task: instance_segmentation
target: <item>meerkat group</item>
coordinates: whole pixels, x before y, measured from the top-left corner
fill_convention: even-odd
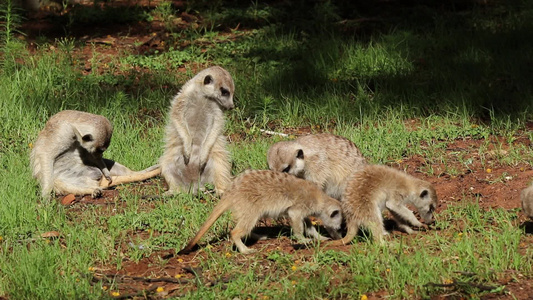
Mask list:
[[[400,229],[407,233],[424,226],[407,206],[413,205],[426,225],[433,222],[433,214],[438,204],[436,192],[432,184],[390,167],[369,164],[355,144],[347,138],[327,133],[302,136],[294,140],[277,142],[267,151],[267,162],[270,170],[247,171],[232,180],[230,155],[226,147],[227,142],[223,132],[225,122],[224,111],[234,108],[233,100],[235,88],[231,74],[217,65],[201,71],[183,85],[179,93],[172,99],[166,127],[164,151],[157,164],[138,173],[116,162],[103,158],[103,153],[110,145],[113,128],[108,119],[103,116],[72,110],[61,111],[50,118],[38,136],[30,155],[30,162],[34,177],[40,182],[42,198],[50,199],[52,191],[58,194],[90,194],[94,197],[100,196],[103,189],[119,184],[145,180],[161,174],[168,186],[167,195],[185,192],[197,193],[208,183],[213,185],[221,199],[196,235],[180,253],[189,252],[217,219],[227,210],[231,210],[236,223],[230,238],[242,254],[252,252],[241,240],[247,236],[254,236],[253,229],[260,218],[285,216],[289,218],[295,238],[302,242],[329,239],[318,233],[308,217],[313,216],[320,218],[334,245],[349,244],[361,228],[367,229],[375,242],[383,242],[385,231],[382,212],[388,210]],[[524,213],[533,219],[533,184],[520,193]],[[347,232],[342,239],[337,232],[345,219]]]

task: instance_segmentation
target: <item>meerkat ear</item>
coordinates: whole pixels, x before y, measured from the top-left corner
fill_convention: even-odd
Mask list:
[[[211,75],[207,75],[204,79],[204,85],[207,85],[212,83],[213,81],[213,79]]]
[[[330,218],[334,218],[338,216],[340,213],[340,211],[339,210],[335,210],[330,214]]]
[[[82,135],[82,140],[85,142],[89,142],[93,140],[93,136],[91,134],[87,134],[83,136]]]
[[[425,189],[421,192],[420,197],[421,198],[422,198],[426,197],[429,193],[427,189]]]
[[[302,149],[298,149],[297,153],[296,158],[300,159],[304,159],[304,154]]]

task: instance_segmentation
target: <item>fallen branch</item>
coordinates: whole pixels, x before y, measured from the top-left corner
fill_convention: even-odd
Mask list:
[[[169,277],[152,278],[144,277],[132,276],[117,274],[102,274],[94,273],[93,276],[93,280],[96,281],[120,282],[124,282],[129,280],[136,281],[141,281],[149,283],[162,282],[184,284],[191,282],[191,280],[185,279],[180,279]]]
[[[447,288],[458,288],[471,287],[476,288],[482,291],[491,291],[502,288],[505,289],[505,286],[498,286],[488,285],[473,283],[457,281],[454,281],[454,282],[447,284],[431,283],[427,283],[426,286],[440,287]]]
[[[260,131],[266,134],[271,135],[276,135],[284,137],[288,137],[289,135],[284,133],[276,132],[268,130],[260,129]]]

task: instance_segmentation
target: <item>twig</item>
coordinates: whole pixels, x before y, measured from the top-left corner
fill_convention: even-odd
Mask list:
[[[266,134],[271,135],[276,135],[284,137],[288,137],[289,135],[284,133],[276,132],[268,130],[260,129],[260,131]]]
[[[458,288],[465,287],[467,286],[476,288],[482,291],[491,291],[500,288],[500,286],[496,286],[486,285],[474,283],[464,282],[459,281],[455,281],[453,282],[448,284],[428,283],[427,282],[426,286],[441,287],[447,288],[452,287]]]
[[[93,276],[93,280],[98,281],[112,281],[123,282],[127,280],[140,281],[151,283],[158,282],[176,283],[181,284],[185,284],[191,282],[191,280],[185,279],[178,279],[170,277],[151,278],[145,277],[132,276],[117,274],[101,274],[95,273]]]
[[[125,294],[114,297],[112,298],[115,299],[127,299],[142,296],[146,296],[147,294],[152,293],[157,290],[157,288],[159,287],[155,286],[145,290],[138,290],[138,292],[134,293]],[[147,297],[143,297],[145,298]]]

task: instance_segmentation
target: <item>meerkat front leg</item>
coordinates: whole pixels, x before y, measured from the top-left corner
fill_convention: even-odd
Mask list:
[[[394,200],[390,200],[385,203],[385,204],[387,208],[388,209],[394,214],[392,215],[397,215],[402,220],[406,222],[410,225],[416,227],[424,227],[424,225],[415,217],[414,213],[405,206],[402,204]]]
[[[312,239],[306,238],[305,238],[303,234],[304,232],[304,219],[300,210],[293,208],[289,208],[287,212],[290,222],[293,233],[293,235],[298,242],[303,243],[308,243],[312,241]]]
[[[111,185],[113,181],[113,179],[107,166],[105,163],[103,158],[101,157],[97,158],[96,157],[96,162],[97,166],[100,170],[105,178],[108,182],[108,185]]]
[[[181,123],[185,123],[180,119],[173,118],[173,121],[174,127],[177,133],[183,144],[183,157],[185,165],[188,165],[192,151],[192,139],[190,135],[189,130]]]
[[[324,241],[329,240],[329,238],[321,235],[317,230],[315,226],[314,226],[309,218],[304,218],[305,230],[306,235],[311,237],[316,240]]]
[[[226,149],[226,141],[224,136],[219,136],[216,142],[213,146],[209,159],[212,163],[211,170],[207,170],[206,172],[211,172],[216,193],[221,196],[229,186],[232,180],[231,173],[231,164],[229,152]]]

